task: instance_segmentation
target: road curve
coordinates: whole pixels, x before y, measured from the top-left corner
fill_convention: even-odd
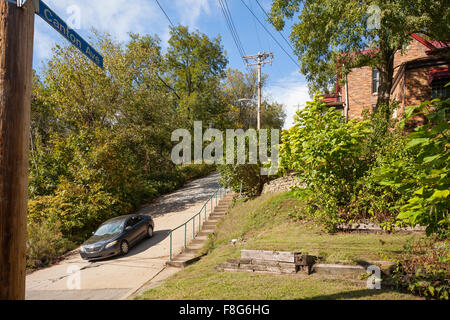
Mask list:
[[[137,212],[150,215],[154,218],[155,224],[154,236],[132,248],[126,256],[112,258],[91,263],[81,260],[77,249],[65,259],[57,264],[34,272],[26,276],[26,300],[87,300],[92,299],[99,300],[120,299],[148,281],[158,276],[165,268],[165,263],[168,259],[169,253],[169,244],[168,231],[182,224],[198,212],[206,201],[219,187],[218,182],[219,176],[216,172],[206,177],[194,180],[178,190],[158,198],[155,202],[145,206]],[[174,254],[180,252],[184,242],[184,228],[173,235]],[[188,225],[187,234],[192,236],[192,225]]]

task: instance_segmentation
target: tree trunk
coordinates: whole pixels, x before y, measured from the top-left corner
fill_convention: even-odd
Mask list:
[[[394,61],[395,51],[389,50],[387,51],[382,51],[382,55],[381,60],[379,67],[379,77],[380,75],[379,82],[380,80],[378,92],[377,106],[384,104],[390,104],[390,98],[393,81],[394,65]]]

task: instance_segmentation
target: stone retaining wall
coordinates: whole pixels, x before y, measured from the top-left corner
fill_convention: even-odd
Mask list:
[[[271,193],[285,192],[290,191],[291,186],[296,186],[301,187],[302,185],[299,180],[300,179],[296,178],[297,173],[291,173],[285,176],[271,181],[265,184],[263,188],[262,194]]]

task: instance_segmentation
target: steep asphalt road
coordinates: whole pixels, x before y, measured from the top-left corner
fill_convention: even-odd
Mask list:
[[[122,298],[152,279],[157,279],[164,273],[166,277],[178,270],[164,267],[169,255],[169,242],[168,231],[182,224],[198,212],[206,201],[219,187],[218,183],[219,175],[215,173],[203,178],[194,180],[179,190],[159,198],[155,202],[140,209],[139,213],[151,215],[155,222],[154,236],[131,249],[127,255],[90,263],[81,259],[77,249],[60,263],[44,269],[33,272],[26,277],[26,299],[33,300],[55,300],[118,299]],[[174,234],[173,240],[174,254],[180,253],[184,241],[183,237],[184,229]],[[189,225],[187,234],[192,236],[192,225]]]

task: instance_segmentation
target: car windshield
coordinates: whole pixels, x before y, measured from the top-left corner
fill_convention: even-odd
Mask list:
[[[94,235],[97,236],[102,236],[110,234],[112,235],[121,233],[123,229],[123,227],[124,221],[112,221],[114,222],[109,222],[102,225],[99,228],[95,233]]]

